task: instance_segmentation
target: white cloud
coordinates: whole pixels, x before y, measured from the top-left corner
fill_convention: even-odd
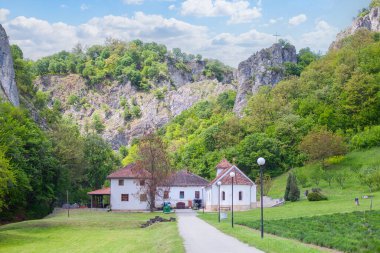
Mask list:
[[[326,51],[330,44],[335,38],[339,30],[336,28],[332,26],[325,21],[323,20],[319,20],[316,24],[314,29],[315,30],[310,32],[302,34],[301,39],[299,42],[300,46],[305,47],[309,47],[313,49],[314,50]]]
[[[0,22],[4,22],[7,20],[7,16],[11,13],[10,12],[8,9],[0,8]]]
[[[187,0],[182,3],[181,8],[181,14],[184,15],[203,17],[207,17],[226,16],[230,17],[227,23],[234,24],[243,23],[247,23],[261,16],[261,9],[254,7],[250,8],[250,2],[243,0],[232,1],[222,0]]]
[[[89,10],[89,6],[83,3],[82,5],[81,3],[80,9],[83,11],[87,10],[88,8]]]
[[[141,12],[137,12],[134,16],[130,17],[112,15],[91,19],[85,23],[75,26],[70,25],[63,23],[50,23],[44,20],[33,18],[29,18],[21,16],[7,22],[4,25],[12,43],[19,45],[24,52],[25,57],[35,59],[55,53],[62,50],[71,50],[74,46],[78,42],[84,45],[103,44],[107,37],[128,41],[135,39],[141,39],[144,41],[154,41],[164,44],[170,48],[179,47],[185,51],[195,53],[204,46],[210,43],[208,36],[208,30],[206,27],[193,25],[173,18],[165,18],[159,15],[147,15]]]
[[[269,20],[269,24],[275,24],[283,20],[283,17],[278,17],[280,18],[273,18]]]
[[[295,26],[299,25],[307,20],[307,16],[305,14],[302,14],[295,16],[289,19],[288,23],[291,25]]]
[[[123,3],[129,5],[139,5],[143,3],[145,1],[143,0],[123,0]]]
[[[175,5],[171,5],[167,8],[170,10],[175,10],[176,6],[175,8]]]
[[[61,3],[60,8],[64,8],[62,9],[67,8],[67,5],[63,4],[62,4]]]

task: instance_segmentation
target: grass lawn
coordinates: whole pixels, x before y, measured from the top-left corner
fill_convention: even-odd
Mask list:
[[[68,219],[65,211],[40,220],[34,220],[0,226],[0,252],[16,253],[29,252],[36,252],[40,253],[47,252],[145,252],[184,252],[183,244],[178,232],[177,223],[159,223],[143,229],[139,227],[143,222],[157,215],[165,217],[162,213],[123,213],[105,212],[86,210],[72,210]]]
[[[375,167],[380,168],[380,148],[376,148],[368,150],[352,152],[346,155],[345,159],[340,163],[328,168],[333,171],[345,171],[349,176],[346,181],[343,188],[334,181],[330,187],[326,181],[321,181],[317,187],[310,179],[309,186],[301,189],[301,200],[296,202],[288,202],[284,205],[279,207],[264,209],[264,218],[270,227],[271,222],[276,225],[276,220],[325,215],[329,215],[337,213],[351,213],[357,211],[367,211],[370,207],[370,199],[363,199],[362,196],[369,195],[373,195],[373,210],[380,210],[380,191],[370,193],[368,188],[360,184],[358,174],[358,170],[363,167]],[[217,214],[213,213],[206,213],[198,216],[224,232],[267,252],[317,252],[325,249],[317,249],[306,246],[300,242],[269,235],[265,236],[264,240],[261,240],[258,232],[247,227],[236,226],[235,229],[231,229],[230,223],[230,219],[223,221],[219,224],[217,221]],[[244,224],[257,223],[260,218],[260,209],[259,208],[244,212],[235,212],[234,219],[236,224]],[[287,174],[284,174],[273,180],[273,185],[268,195],[276,198],[283,197],[286,184]],[[304,190],[318,187],[322,189],[323,194],[327,195],[328,201],[309,202],[303,194]],[[317,167],[314,163],[297,169],[302,170],[307,174]],[[286,235],[291,232],[291,227],[283,225],[282,236],[296,238]],[[312,226],[308,226],[303,223],[302,228],[305,234],[313,233]],[[370,225],[376,228],[380,228],[380,219],[372,219]],[[354,235],[361,227],[356,227],[347,236]],[[355,197],[359,197],[360,205],[356,206],[354,201]],[[271,232],[278,234],[275,230]],[[312,220],[317,218],[309,218]],[[363,237],[363,241],[367,240]]]

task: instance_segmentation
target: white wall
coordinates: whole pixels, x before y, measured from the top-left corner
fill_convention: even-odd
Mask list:
[[[124,185],[119,187],[119,179],[111,179],[111,199],[110,197],[111,205],[112,210],[146,210],[148,207],[148,202],[145,201],[143,202],[140,201],[140,187],[135,180],[131,179],[124,179]],[[121,194],[129,194],[129,201],[121,201]]]
[[[256,186],[244,185],[234,185],[234,205],[249,205],[256,202]],[[231,185],[220,185],[220,206],[231,206],[232,200],[232,189]],[[210,187],[206,189],[207,195],[206,201],[206,205],[218,205],[219,193],[218,186],[214,184]],[[239,200],[239,191],[243,193],[242,200]],[[223,190],[225,193],[225,200],[222,199],[222,194]]]
[[[171,203],[172,207],[175,207],[178,202],[184,202],[187,208],[190,200],[194,206],[193,200],[195,199],[195,191],[199,191],[200,195],[199,194],[200,199],[202,199],[202,187],[198,187],[191,186],[187,187],[170,187],[169,190],[169,199],[165,199],[164,201],[168,201]],[[156,203],[156,207],[160,207],[162,204],[162,200],[157,200]],[[184,191],[184,198],[180,200],[180,191]],[[205,194],[204,190],[203,194]]]

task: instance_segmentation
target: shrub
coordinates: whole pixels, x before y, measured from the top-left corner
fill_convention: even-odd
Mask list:
[[[298,170],[295,173],[296,178],[298,182],[299,182],[302,187],[307,187],[308,179],[307,175],[302,171]]]
[[[287,201],[291,201],[293,202],[299,200],[300,196],[300,191],[297,185],[297,181],[295,176],[293,173],[289,173],[287,181],[287,183],[284,198]]]
[[[362,149],[369,148],[377,146],[380,146],[380,125],[376,126],[374,126],[370,128],[365,129],[364,131],[359,133],[355,135],[351,138],[350,145],[351,149]]]
[[[339,184],[342,189],[343,189],[346,181],[348,177],[348,176],[347,172],[343,171],[336,173],[334,178],[337,183]]]
[[[80,100],[78,96],[74,95],[70,95],[68,98],[67,103],[70,105],[74,105],[78,103],[79,103]]]
[[[318,201],[327,200],[328,198],[320,192],[313,192],[313,191],[308,193],[307,198],[310,201]]]
[[[314,169],[311,173],[310,177],[314,184],[317,186],[319,185],[321,178],[322,180],[323,171],[319,166],[318,168]]]
[[[299,147],[302,152],[306,153],[311,161],[324,160],[332,156],[342,155],[346,153],[346,148],[342,137],[338,135],[326,130],[321,129],[319,130],[314,130],[308,133],[303,139]]]

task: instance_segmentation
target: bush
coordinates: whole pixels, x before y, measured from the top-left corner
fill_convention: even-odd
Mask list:
[[[380,146],[380,126],[373,126],[373,127],[365,129],[364,131],[359,133],[355,135],[351,138],[350,145],[351,149],[362,149],[369,148],[377,146]]]
[[[311,191],[313,192],[308,193],[307,198],[310,201],[318,201],[327,200],[328,198],[320,192],[316,191],[317,192]]]
[[[308,178],[306,174],[304,172],[300,170],[296,170],[295,174],[296,176],[297,181],[301,184],[302,187],[307,187],[308,183]]]

